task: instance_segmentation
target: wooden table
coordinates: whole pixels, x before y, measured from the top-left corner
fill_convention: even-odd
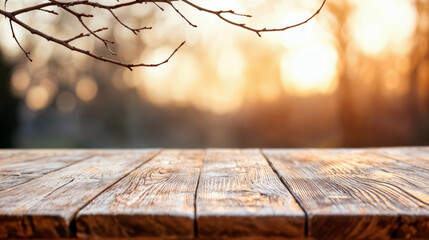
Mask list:
[[[334,149],[212,149],[177,150],[171,149],[119,150],[0,150],[0,238],[140,238],[163,239],[167,238],[190,239],[262,238],[277,239],[382,239],[398,238],[429,239],[429,147],[412,147],[408,148]]]

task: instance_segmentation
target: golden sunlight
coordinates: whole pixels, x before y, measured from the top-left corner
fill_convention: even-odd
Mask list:
[[[192,105],[201,110],[206,110],[221,114],[239,110],[246,98],[271,102],[277,100],[283,91],[289,95],[302,97],[314,94],[331,94],[335,92],[338,84],[340,59],[337,49],[336,23],[329,12],[319,15],[316,20],[282,33],[264,34],[262,38],[253,37],[244,32],[229,26],[224,26],[220,23],[213,26],[213,19],[196,16],[201,27],[198,31],[185,30],[186,25],[168,24],[172,28],[166,31],[191,39],[192,47],[185,49],[166,66],[142,70],[142,79],[130,77],[125,82],[132,81],[132,85],[137,81],[143,81],[138,87],[142,96],[156,104]],[[349,36],[364,54],[377,54],[388,48],[398,52],[407,50],[401,47],[411,36],[415,27],[415,9],[411,3],[398,0],[391,1],[387,4],[350,0],[353,7],[351,20],[348,22]],[[244,4],[229,7],[237,7],[244,12],[251,12],[255,15],[262,16],[259,23],[274,22],[279,25],[298,22],[312,14],[313,3],[317,7],[318,0],[311,4],[289,3],[278,4],[288,11],[270,11],[270,16],[265,16],[269,9],[263,4],[267,1],[261,1],[252,5]],[[254,53],[247,51],[251,48],[272,52],[267,58],[278,59],[273,62],[278,65],[279,77],[268,74],[263,71],[276,71],[268,61],[256,62],[248,61]],[[386,87],[391,92],[399,92],[403,86],[398,84],[397,79],[391,75],[385,81]],[[162,59],[174,46],[159,48],[145,58]],[[259,78],[263,76],[271,76],[270,79],[257,79],[258,76],[249,75],[249,70],[260,72]],[[221,8],[228,2],[221,1],[214,3]],[[379,11],[381,6],[387,6],[390,11]],[[196,55],[203,55],[201,61],[194,60]],[[151,40],[151,45],[157,44],[156,38]],[[252,24],[258,24],[258,20],[252,19]],[[401,18],[396,17],[401,10]],[[279,84],[284,88],[279,90]],[[397,27],[401,31],[394,31]],[[253,91],[256,85],[257,91]]]
[[[284,55],[281,62],[281,76],[283,85],[286,91],[302,95],[317,93],[322,93],[326,94],[334,91],[337,83],[336,79],[338,56],[334,47],[327,43],[314,43],[303,48],[291,52]]]
[[[366,54],[373,55],[378,54],[387,49],[401,53],[406,53],[411,45],[403,44],[410,40],[413,35],[416,26],[417,16],[415,5],[412,1],[396,0],[380,0],[376,1],[370,0],[349,1],[354,5],[355,10],[350,19],[349,26],[354,43]]]

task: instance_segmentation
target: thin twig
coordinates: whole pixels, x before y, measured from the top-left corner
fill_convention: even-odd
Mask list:
[[[230,20],[224,17],[223,14],[232,14],[234,15],[250,17],[250,15],[248,15],[238,14],[231,10],[225,11],[219,10],[221,11],[216,11],[206,8],[202,7],[191,2],[187,0],[181,0],[190,6],[200,11],[215,15],[224,21],[228,23],[245,29],[254,32],[260,37],[261,37],[261,33],[266,32],[274,32],[285,31],[285,30],[297,27],[306,23],[312,19],[318,14],[319,14],[321,10],[324,6],[326,2],[326,0],[324,0],[316,12],[305,20],[296,24],[290,25],[284,27],[278,28],[266,28],[259,29],[247,26],[243,23],[238,23]]]
[[[180,17],[186,21],[191,27],[197,27],[197,25],[192,23],[174,4],[174,2],[181,1],[187,5],[199,11],[216,16],[222,20],[232,25],[254,32],[259,36],[265,32],[278,32],[297,27],[306,23],[315,17],[325,5],[326,0],[323,1],[318,9],[309,17],[301,22],[283,27],[277,28],[256,28],[248,26],[243,23],[233,21],[227,18],[228,14],[248,18],[252,15],[237,13],[233,10],[214,10],[200,6],[188,0],[133,0],[123,1],[117,0],[117,4],[106,5],[95,1],[85,0],[64,1],[60,0],[47,0],[47,2],[42,3],[12,11],[6,11],[6,5],[9,0],[5,0],[4,5],[4,10],[0,9],[0,14],[9,19],[10,27],[13,38],[19,47],[24,53],[28,60],[33,61],[30,57],[30,52],[25,50],[16,37],[13,24],[17,24],[32,34],[53,42],[71,50],[81,53],[98,60],[125,67],[131,70],[136,67],[155,67],[167,63],[171,58],[186,42],[183,42],[172,52],[170,56],[163,61],[149,64],[143,63],[125,63],[118,60],[107,58],[103,56],[97,55],[88,50],[71,45],[71,42],[84,37],[92,37],[101,41],[112,55],[117,55],[109,47],[116,43],[102,37],[97,33],[108,30],[107,26],[100,27],[96,30],[91,29],[83,19],[97,17],[88,13],[78,11],[73,7],[80,6],[87,6],[107,11],[120,25],[137,35],[141,30],[152,29],[148,27],[133,28],[126,24],[116,15],[114,10],[127,7],[132,7],[141,4],[152,3],[164,12],[164,9],[159,4],[165,3],[178,13]],[[70,14],[86,29],[87,33],[80,33],[68,39],[60,39],[39,30],[37,28],[18,19],[18,15],[35,11],[42,11],[49,14],[60,15],[57,11],[50,9],[44,9],[47,7],[52,7],[64,10],[66,13]]]
[[[18,40],[15,34],[15,32],[13,26],[12,20],[9,20],[11,32],[12,33],[12,37],[20,48],[24,53],[27,59],[31,62],[33,61],[29,55],[30,55],[30,52],[26,51],[22,46]]]

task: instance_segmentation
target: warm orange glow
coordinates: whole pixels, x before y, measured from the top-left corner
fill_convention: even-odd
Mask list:
[[[266,102],[273,102],[277,100],[280,96],[281,92],[281,88],[276,84],[272,82],[274,81],[265,81],[267,82],[261,85],[263,86],[260,86],[259,91],[260,99]]]
[[[26,96],[26,104],[30,110],[36,111],[41,110],[47,106],[49,102],[49,94],[47,89],[42,86],[37,86],[30,88]]]
[[[426,60],[421,63],[420,64],[418,68],[418,95],[420,99],[420,100],[424,100],[428,98],[429,98],[429,80],[428,82],[429,76],[429,60]]]
[[[140,92],[142,97],[150,100],[157,104],[164,104],[168,103],[171,99],[170,88],[171,90],[171,83],[180,75],[173,70],[177,69],[177,63],[173,64],[167,64],[151,69],[140,69],[136,70],[142,75],[136,76],[138,80],[142,80],[142,88]],[[150,59],[161,59],[169,54],[172,50],[172,48],[160,48],[153,51],[150,55]],[[190,87],[188,86],[180,86],[183,87]]]
[[[93,79],[89,77],[86,77],[79,80],[76,85],[76,94],[80,100],[86,102],[90,101],[97,95],[98,89],[97,85]]]
[[[413,2],[400,0],[381,0],[377,1],[369,0],[361,0],[357,1],[352,1],[356,9],[354,13],[351,17],[350,26],[350,30],[355,44],[366,54],[375,55],[387,49],[394,52],[403,53],[408,51],[411,45],[405,43],[410,40],[416,26],[416,10]]]
[[[283,85],[286,91],[294,92],[298,94],[303,95],[314,93],[329,93],[335,90],[336,82],[336,75],[337,69],[336,69],[338,58],[337,54],[334,48],[328,44],[315,43],[306,47],[285,55],[282,60],[281,66],[282,79]]]
[[[11,77],[11,83],[12,91],[16,96],[20,97],[24,96],[25,92],[29,86],[31,81],[31,78],[29,74],[24,70],[16,70]]]
[[[191,104],[202,110],[208,110],[221,114],[238,110],[246,97],[269,102],[274,101],[284,92],[289,95],[306,96],[313,94],[331,94],[337,89],[340,59],[335,45],[334,36],[332,21],[327,14],[298,28],[281,33],[267,34],[261,39],[249,37],[246,33],[220,23],[213,25],[213,19],[195,16],[201,26],[197,33],[190,30],[183,30],[175,23],[168,23],[167,27],[171,26],[171,31],[185,33],[186,39],[190,39],[191,44],[196,44],[192,48],[203,48],[205,60],[198,62],[192,57],[196,52],[189,54],[181,53],[184,57],[177,56],[169,65],[154,69],[145,69],[142,77],[143,85],[139,86],[141,96],[158,104]],[[366,54],[377,54],[385,49],[404,45],[404,41],[408,41],[415,27],[415,10],[412,4],[398,0],[381,3],[368,0],[364,3],[360,1],[351,1],[351,5],[355,7],[349,25],[351,36],[360,50]],[[234,6],[227,6],[233,2],[212,2],[207,5],[215,8],[232,7],[246,12],[253,11],[262,15],[261,21],[263,25],[291,23],[300,21],[312,13],[309,9],[317,5],[317,1],[303,5],[292,3],[279,3],[276,9],[283,8],[288,11],[271,11],[260,2],[252,4],[235,4],[240,1],[234,1]],[[260,61],[256,65],[244,60],[252,53],[252,49],[245,46],[261,46],[267,49],[273,48],[279,43],[284,48],[277,46],[274,52],[281,57],[277,63],[280,70],[280,79],[262,80],[258,87],[252,86],[254,82],[252,76],[246,75],[246,71],[253,69],[263,72],[273,68]],[[396,75],[390,74],[384,81],[386,91],[390,94],[401,94],[406,91],[406,87]],[[160,59],[167,54],[171,47],[156,49],[149,58]],[[396,66],[402,75],[409,70],[408,62],[403,61]],[[161,34],[146,43],[153,45],[165,35]],[[201,73],[201,69],[217,69],[217,76],[208,71]],[[362,82],[372,81],[370,76],[362,76]],[[270,12],[269,16],[264,16],[262,5]],[[127,78],[125,82],[131,82],[133,86],[136,78]],[[387,7],[389,11],[381,11],[379,7]],[[250,93],[258,96],[249,96],[250,89],[258,89]],[[402,8],[401,18],[397,17]],[[279,89],[279,85],[283,85],[283,89]]]
[[[316,93],[329,94],[335,90],[336,82],[336,72],[338,57],[329,40],[330,36],[322,25],[311,22],[301,27],[284,33],[268,34],[262,38],[253,38],[242,31],[221,23],[213,25],[213,19],[196,16],[196,18],[201,28],[196,32],[189,29],[185,30],[173,23],[164,24],[168,28],[172,28],[166,32],[184,32],[190,44],[196,44],[191,49],[204,49],[204,59],[197,61],[194,56],[197,52],[187,54],[185,49],[170,62],[166,65],[157,68],[140,70],[140,77],[124,71],[124,82],[129,87],[133,86],[138,88],[142,97],[160,105],[170,104],[183,105],[192,105],[202,110],[207,110],[220,114],[236,111],[240,108],[246,97],[269,102],[275,101],[285,91],[293,95],[304,95]],[[259,62],[257,66],[251,65],[245,60],[252,51],[244,47],[250,44],[267,47],[279,44],[285,46],[274,51],[284,57],[277,62],[282,73],[282,79],[263,80],[255,92],[256,96],[249,96],[246,91],[252,88],[252,76],[246,75],[246,71],[255,67],[258,72],[269,69],[265,62]],[[279,11],[275,12],[274,21],[269,19],[261,18],[262,22],[269,21],[279,24],[298,22],[313,13],[302,6],[286,6],[289,14]],[[157,38],[155,32],[146,43],[154,47],[140,58],[151,59],[161,59],[171,51],[173,46],[169,47],[156,48],[156,43],[165,35],[161,35]],[[235,4],[240,1],[234,1],[234,6],[226,2],[207,2],[208,6],[219,8],[227,7],[241,10],[245,12],[253,10],[257,12],[261,3],[247,4]],[[317,44],[322,39],[323,45]],[[284,90],[278,88],[283,84]],[[139,85],[135,81],[144,83]],[[216,75],[211,71],[216,70]],[[205,68],[205,72],[200,71]]]
[[[405,94],[408,90],[408,83],[404,77],[403,79],[399,73],[393,70],[387,70],[384,76],[384,84],[385,90],[394,94],[386,94],[388,95],[392,95],[394,96],[401,95]]]
[[[218,80],[211,92],[211,110],[215,112],[220,114],[229,112],[237,110],[240,107],[243,96],[243,92],[245,84],[245,80],[243,76],[244,64],[243,56],[241,52],[233,48],[229,49],[226,49],[219,54],[217,65],[217,72]]]

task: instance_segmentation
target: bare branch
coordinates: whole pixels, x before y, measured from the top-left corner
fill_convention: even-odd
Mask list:
[[[158,4],[155,2],[153,2],[154,5],[158,7],[161,11],[164,11],[164,8],[163,8]]]
[[[18,40],[15,34],[15,32],[13,26],[12,20],[9,20],[10,26],[11,31],[13,39],[14,39],[17,44],[24,53],[27,59],[31,62],[32,62],[32,60],[29,55],[30,55],[30,52],[26,51],[22,46]]]
[[[327,1],[323,0],[319,8],[309,17],[303,21],[292,25],[278,28],[269,28],[265,27],[260,29],[248,26],[243,23],[233,21],[227,18],[228,14],[248,18],[252,15],[237,13],[233,10],[214,10],[197,5],[190,0],[129,0],[124,2],[117,0],[116,4],[107,5],[95,1],[87,0],[76,0],[72,1],[54,0],[46,0],[47,2],[42,3],[12,11],[6,11],[7,0],[5,0],[4,6],[4,10],[0,9],[0,14],[9,19],[10,27],[13,38],[29,60],[32,61],[29,52],[25,50],[16,37],[13,24],[16,24],[33,34],[69,49],[86,55],[95,59],[106,62],[125,67],[131,70],[136,67],[155,67],[167,63],[171,58],[186,42],[183,42],[172,52],[170,56],[163,61],[151,64],[141,63],[125,63],[118,60],[107,58],[103,56],[97,55],[88,50],[76,47],[70,43],[76,40],[85,37],[92,37],[103,43],[106,48],[112,55],[116,56],[109,46],[115,44],[112,40],[105,39],[98,33],[109,29],[107,26],[100,27],[96,30],[91,29],[84,20],[84,18],[90,19],[96,17],[89,13],[76,11],[74,7],[79,6],[87,6],[98,9],[108,11],[116,22],[136,35],[142,30],[153,29],[150,27],[143,27],[133,28],[123,22],[116,14],[114,10],[146,3],[151,3],[158,7],[161,11],[165,10],[158,4],[163,3],[169,5],[183,19],[192,27],[197,27],[197,25],[192,23],[174,4],[174,2],[181,1],[192,8],[205,13],[213,15],[230,24],[255,33],[259,36],[265,32],[279,32],[305,24],[319,14]],[[43,32],[32,26],[18,19],[18,15],[35,11],[42,11],[49,14],[60,15],[59,12],[52,9],[44,9],[47,7],[52,7],[64,10],[68,14],[72,15],[88,33],[80,33],[67,39],[60,39]]]
[[[109,11],[114,18],[123,26],[131,31],[136,35],[137,35],[140,30],[152,29],[152,27],[133,28],[130,27],[121,21],[113,11],[112,9],[109,9]]]
[[[38,10],[52,14],[56,15],[60,15],[58,13],[53,10],[39,9]]]
[[[92,36],[88,33],[86,34],[82,33],[78,34],[80,35],[76,35],[76,36],[66,40],[63,40],[67,43],[69,43],[77,39],[84,38],[82,37],[87,37]],[[103,28],[98,29],[93,32],[95,33],[99,32],[104,31],[109,29],[107,27],[103,27]]]
[[[223,14],[231,14],[241,16],[251,17],[250,15],[238,14],[231,10],[224,10],[216,11],[206,8],[202,7],[191,2],[187,0],[181,0],[190,6],[200,11],[215,15],[224,21],[228,23],[245,29],[254,32],[260,37],[262,32],[278,32],[297,27],[306,23],[312,19],[318,14],[319,14],[321,10],[324,6],[326,2],[326,0],[324,0],[316,12],[305,20],[296,24],[290,25],[284,27],[278,28],[265,28],[259,29],[247,26],[243,23],[238,23],[230,20],[224,17]]]
[[[172,2],[168,2],[168,3],[181,17],[191,26],[196,28],[198,26],[194,24],[187,19],[178,9],[174,6]]]
[[[14,22],[22,27],[31,33],[39,36],[49,41],[51,41],[63,46],[71,50],[84,54],[93,58],[101,61],[110,63],[121,66],[126,67],[131,70],[136,67],[155,67],[159,66],[168,62],[171,58],[186,42],[183,42],[176,48],[168,58],[161,62],[148,64],[144,63],[139,63],[135,64],[131,63],[126,63],[116,60],[97,55],[87,50],[79,48],[70,44],[70,39],[66,40],[62,40],[49,35],[29,26],[9,13],[8,13],[0,9],[0,14],[7,16],[11,22]],[[29,52],[24,51],[28,56]],[[77,38],[79,37],[74,37]]]

